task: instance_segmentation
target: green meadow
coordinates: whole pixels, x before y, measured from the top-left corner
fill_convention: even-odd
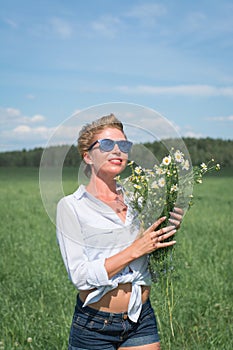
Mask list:
[[[38,168],[0,168],[0,196],[1,200],[0,213],[1,222],[0,231],[0,350],[26,349],[43,350],[66,350],[70,325],[76,297],[76,291],[67,277],[56,241],[55,227],[44,210],[40,196],[38,176]],[[233,291],[232,286],[233,266],[232,262],[233,252],[233,223],[232,216],[233,198],[232,194],[233,182],[232,171],[221,171],[217,175],[206,178],[203,184],[195,186],[194,197],[194,205],[185,217],[181,228],[177,234],[177,243],[175,251],[175,270],[171,283],[156,283],[152,289],[151,300],[156,313],[160,331],[162,350],[205,350],[212,349],[233,350]],[[72,192],[76,186],[75,182],[76,172],[71,168],[65,170],[63,180],[66,194]]]

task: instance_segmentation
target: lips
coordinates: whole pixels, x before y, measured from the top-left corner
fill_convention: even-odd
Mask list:
[[[108,160],[110,161],[109,162],[113,164],[118,165],[122,164],[122,158],[112,158]]]

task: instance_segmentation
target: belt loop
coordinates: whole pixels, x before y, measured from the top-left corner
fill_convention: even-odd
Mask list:
[[[109,314],[109,320],[108,318],[110,325],[112,323],[114,314],[112,313]]]

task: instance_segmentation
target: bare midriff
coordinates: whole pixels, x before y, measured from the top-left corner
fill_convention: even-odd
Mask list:
[[[132,290],[132,285],[131,283],[128,283],[124,284],[119,284],[117,288],[108,292],[97,302],[87,305],[95,309],[106,312],[118,313],[125,312],[127,311],[130,298]],[[150,290],[150,286],[141,286],[142,292],[142,303],[145,303],[148,298],[149,298]],[[91,293],[94,289],[87,291],[81,291],[79,292],[79,296],[82,302],[84,302],[89,293]]]

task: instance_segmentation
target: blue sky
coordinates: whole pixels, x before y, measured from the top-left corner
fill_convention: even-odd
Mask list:
[[[233,139],[233,1],[221,0],[172,1],[88,0],[39,0],[2,0],[1,4],[0,21],[0,139],[1,151],[25,148],[29,149],[40,146],[44,147],[57,126],[77,111],[81,111],[92,106],[112,102],[122,102],[141,105],[157,111],[169,120],[181,136],[204,137]],[[134,124],[142,125],[144,119],[135,114]]]

